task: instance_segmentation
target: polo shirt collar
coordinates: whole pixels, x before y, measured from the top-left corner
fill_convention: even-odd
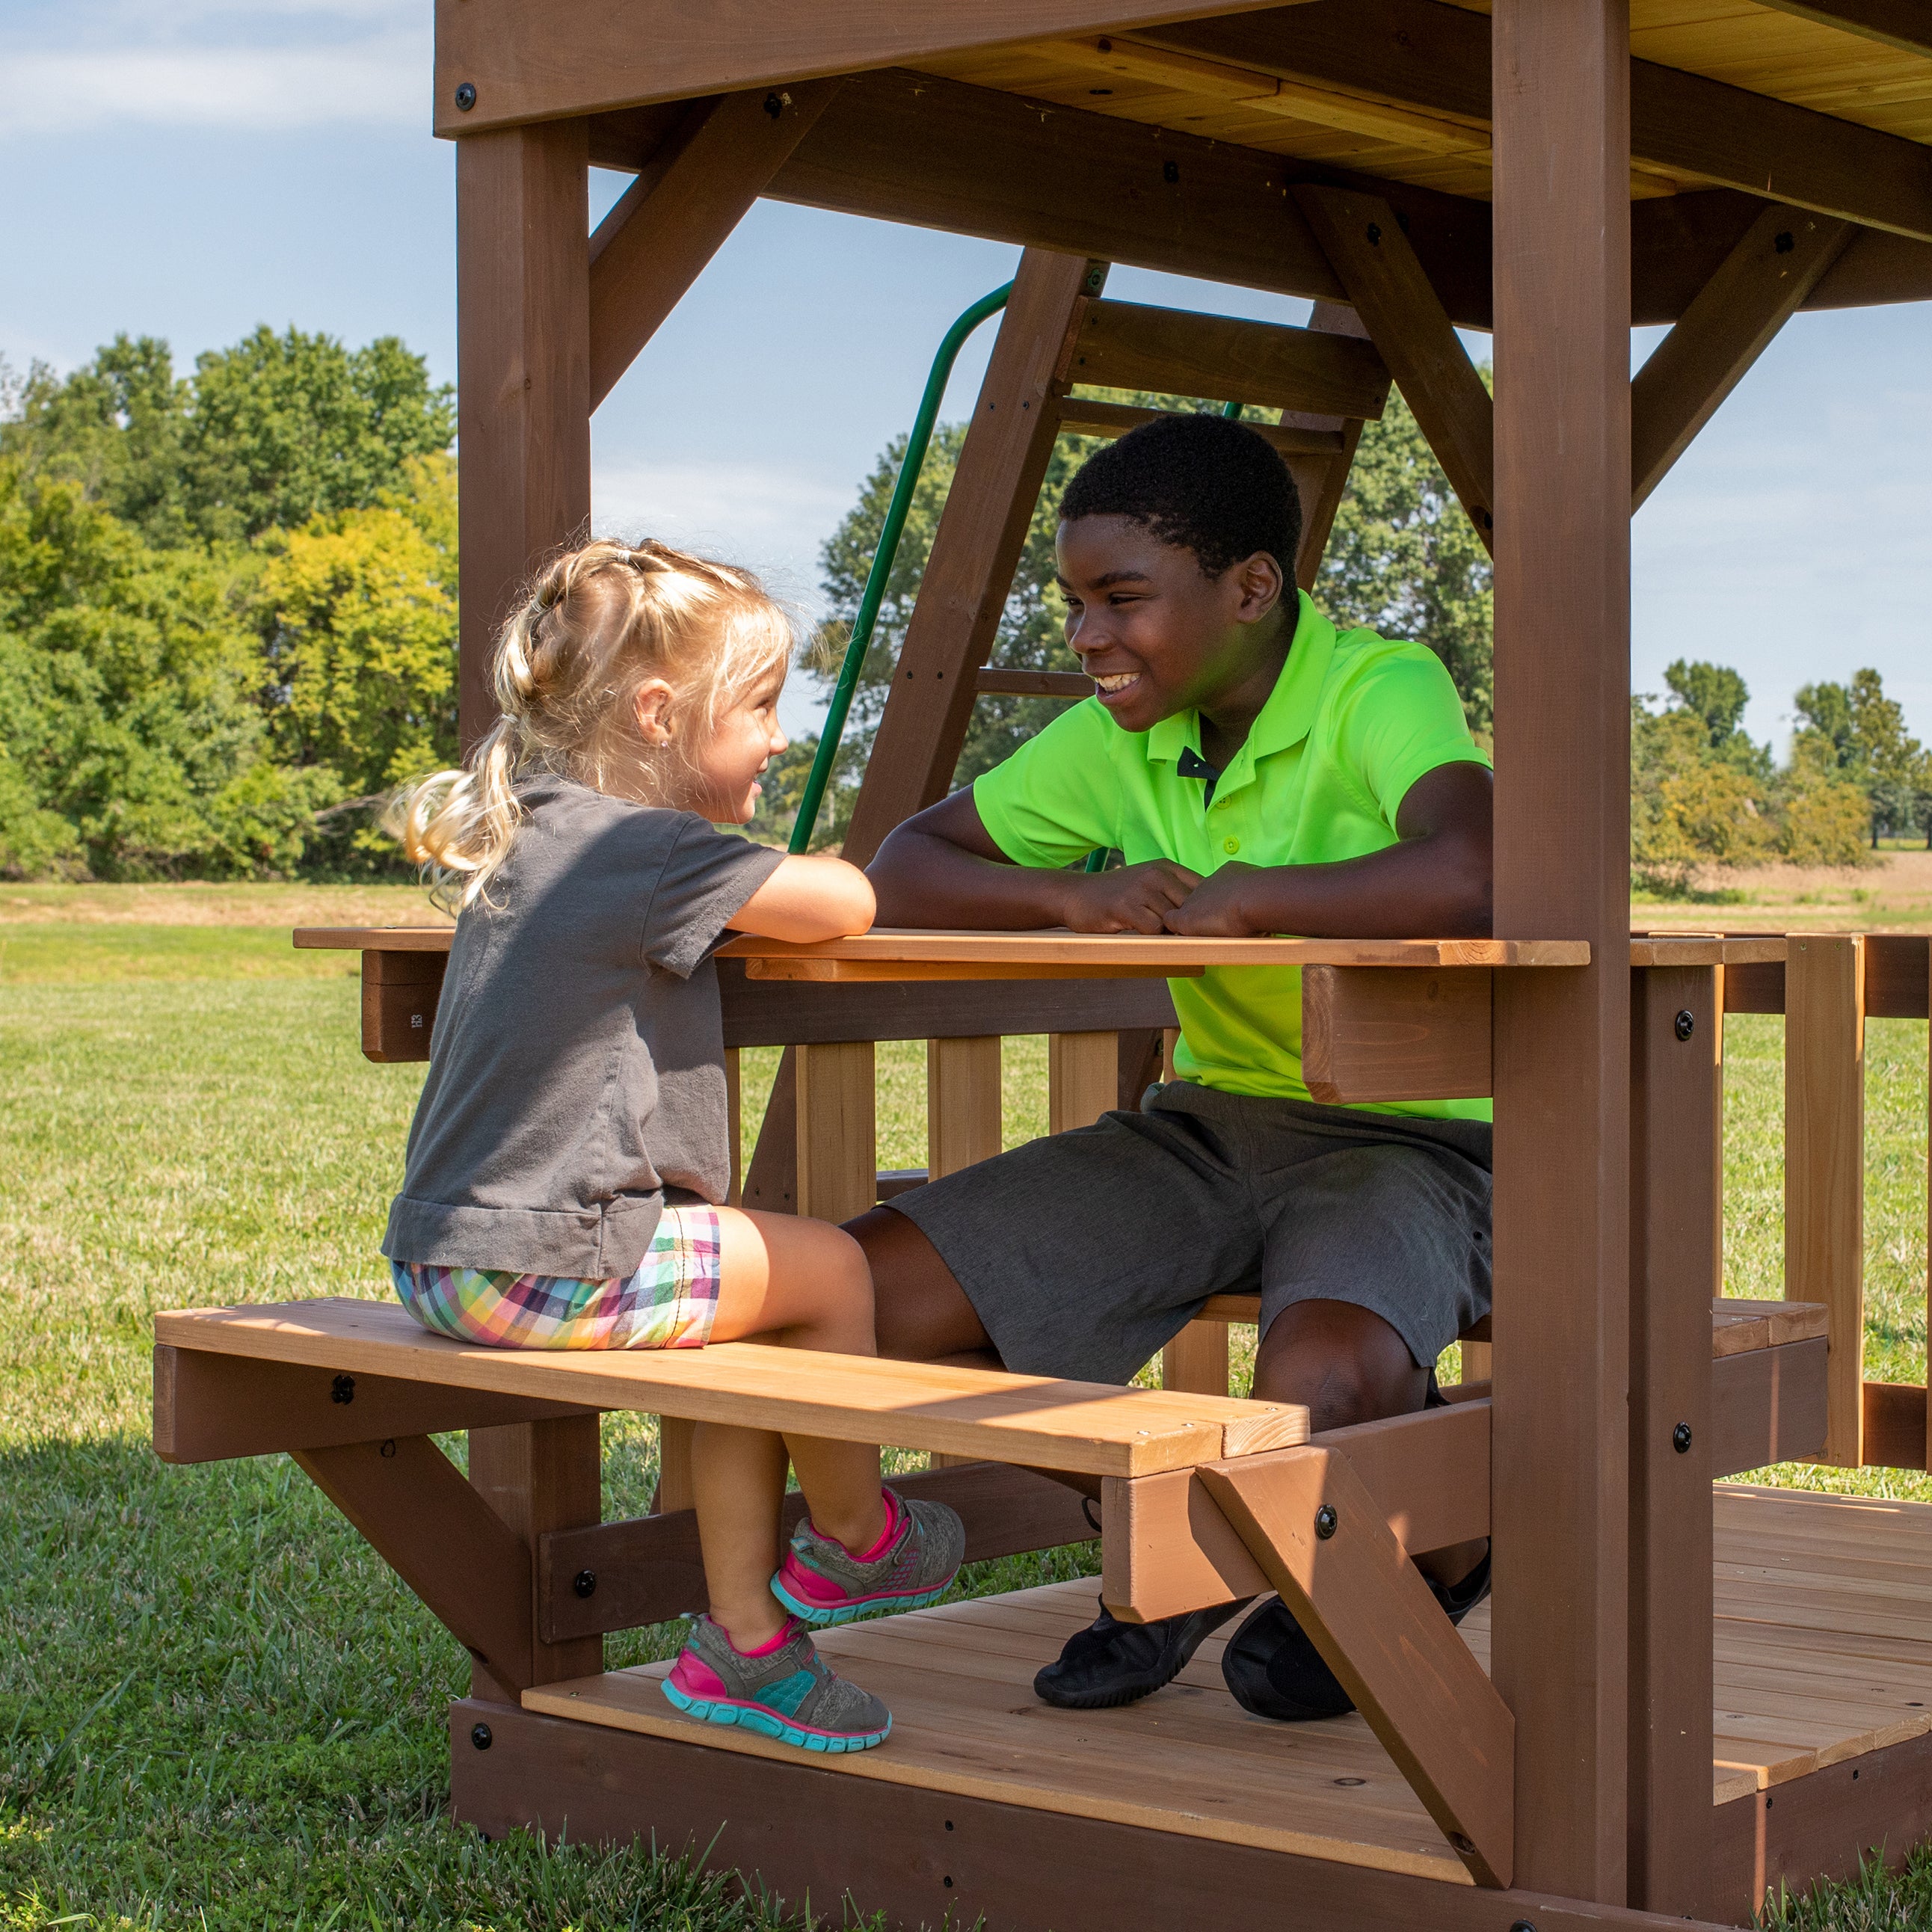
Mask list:
[[[1294,640],[1278,680],[1249,734],[1216,788],[1217,799],[1252,782],[1254,760],[1289,748],[1308,736],[1332,658],[1338,632],[1305,591],[1298,591],[1298,619]],[[1184,748],[1201,750],[1198,712],[1188,710],[1159,721],[1148,733],[1146,755],[1150,762],[1177,763]]]

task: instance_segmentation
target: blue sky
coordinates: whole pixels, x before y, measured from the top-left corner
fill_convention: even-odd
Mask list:
[[[37,358],[65,368],[122,330],[166,336],[182,364],[261,322],[326,330],[353,342],[399,333],[445,378],[454,375],[453,151],[429,135],[430,0],[10,0],[0,20],[0,350],[18,370]],[[1654,692],[1672,658],[1703,656],[1736,665],[1751,686],[1753,733],[1781,742],[1798,683],[1875,664],[1922,738],[1932,736],[1932,313],[1924,306],[1798,317],[1636,519],[1634,684]],[[808,607],[816,599],[816,553],[884,445],[909,422],[934,343],[959,309],[1011,273],[1015,251],[977,242],[763,203],[754,211],[595,418],[596,514],[601,527],[694,542],[756,566]],[[1112,292],[1296,321],[1305,304],[1120,269]],[[969,406],[991,328],[962,357],[947,412]],[[616,196],[621,180],[593,175],[593,213]]]

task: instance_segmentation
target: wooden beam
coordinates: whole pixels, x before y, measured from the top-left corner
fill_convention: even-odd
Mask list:
[[[488,668],[497,629],[536,561],[588,532],[590,507],[586,131],[581,120],[492,133],[464,141],[458,152],[459,589],[460,733],[466,749],[487,731],[496,714]]]
[[[765,188],[838,90],[836,81],[800,84],[779,92],[756,88],[694,104],[672,141],[607,214],[589,241],[590,407],[596,409]]]
[[[614,15],[606,0],[555,0],[536,10],[516,0],[436,0],[435,132],[444,137],[465,136],[492,128],[723,92],[758,89],[1063,34],[1126,28],[1197,13],[1283,4],[1282,0],[1214,0],[1208,6],[1150,0],[982,0],[968,8],[947,0],[847,0],[836,10],[798,6],[794,0],[663,0]],[[458,94],[461,87],[472,89],[466,106]]]
[[[1722,1291],[1720,969],[1707,966],[1638,970],[1631,976],[1630,1388],[1630,1565],[1629,1900],[1633,1905],[1696,1919],[1710,1908],[1713,1588],[1712,1299]]]
[[[1712,1473],[1720,1480],[1783,1461],[1814,1459],[1825,1441],[1826,1406],[1826,1344],[1820,1339],[1788,1342],[1712,1360]]]
[[[1574,972],[1500,974],[1495,988],[1494,1426],[1496,1466],[1510,1472],[1496,1495],[1494,1680],[1516,1719],[1517,1873],[1523,1882],[1576,1898],[1621,1904],[1626,1886],[1629,1030],[1628,911],[1629,505],[1628,17],[1622,0],[1496,0],[1496,932],[1555,929],[1591,941],[1591,964]]]
[[[796,1070],[797,1213],[839,1222],[866,1212],[875,1204],[877,1167],[874,1048],[871,1041],[800,1046],[794,1054]]]
[[[998,1034],[928,1040],[927,1056],[927,1175],[933,1180],[989,1158],[1002,1150],[1002,1046]]]
[[[1480,968],[1432,973],[1390,969],[1305,968],[1303,976],[1303,1054],[1304,1076],[1314,1099],[1327,1104],[1359,1104],[1393,1100],[1484,1096],[1492,1091],[1492,973]]]
[[[1257,1466],[1206,1465],[1201,1480],[1480,1886],[1508,1886],[1514,1868],[1514,1723],[1510,1712],[1412,1564],[1346,1455],[1310,1446]]]
[[[1774,203],[1766,208],[1634,379],[1632,387],[1632,509],[1640,506],[1790,316],[1798,310],[1857,231],[1852,224]]]
[[[1868,38],[1908,52],[1932,56],[1932,19],[1921,0],[1762,0],[1762,3],[1778,11]]]
[[[868,862],[892,827],[943,795],[950,786],[974,700],[974,674],[987,662],[1052,448],[1057,424],[1054,384],[1086,298],[1097,294],[1104,280],[1104,265],[1030,248],[1022,258],[943,512],[845,842],[844,855],[856,863]]]
[[[1294,194],[1368,331],[1486,548],[1493,550],[1493,414],[1490,397],[1387,200],[1354,191],[1302,184]]]
[[[1371,343],[1339,334],[1160,307],[1100,300],[1086,302],[1058,374],[1066,383],[1154,391],[1346,417],[1379,418],[1384,406],[1390,374]]]
[[[1118,1104],[1118,1035],[1110,1032],[1055,1033],[1048,1036],[1048,1132],[1055,1134],[1093,1124]]]
[[[380,1064],[425,1060],[430,1057],[432,1030],[448,962],[446,952],[368,950],[361,955],[361,1045],[364,1058]]]
[[[1337,512],[1344,496],[1364,428],[1364,419],[1284,409],[1280,420],[1282,430],[1334,436],[1338,445],[1334,457],[1324,461],[1316,455],[1293,454],[1286,458],[1297,487],[1303,510],[1303,528],[1294,572],[1298,588],[1313,590]],[[1367,331],[1356,310],[1345,303],[1318,299],[1314,304],[1308,326],[1311,331],[1366,340]]]
[[[1652,168],[1922,239],[1932,238],[1932,150],[1918,142],[1672,68],[1634,59],[1629,62],[1630,148],[1637,162]],[[1276,74],[1472,120],[1491,119],[1489,34],[1480,16],[1435,0],[1321,0],[1290,10],[1136,30],[1138,38]]]
[[[1853,1468],[1861,1466],[1863,1378],[1864,940],[1853,935],[1793,934],[1787,958],[1785,1058],[1785,1292],[1788,1298],[1826,1304],[1830,1356],[1828,1426],[1822,1461]]]
[[[1229,1392],[1229,1324],[1196,1319],[1181,1329],[1161,1350],[1161,1386],[1166,1390],[1226,1395]]]
[[[1112,438],[1178,413],[1173,411],[1136,406],[1071,396],[1062,400],[1060,424],[1063,432]],[[1342,442],[1339,432],[1305,430],[1252,421],[1246,424],[1284,455],[1310,454],[1328,458],[1341,452]],[[1036,673],[1033,676],[1075,675]],[[982,682],[982,691],[991,688]]]

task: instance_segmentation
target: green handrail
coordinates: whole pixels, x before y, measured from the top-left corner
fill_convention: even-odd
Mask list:
[[[1006,306],[1012,285],[1010,281],[974,302],[950,326],[935,355],[908,442],[790,838],[789,850],[796,854],[808,850],[830,778],[860,674],[876,622],[950,374],[960,348],[981,322]]]

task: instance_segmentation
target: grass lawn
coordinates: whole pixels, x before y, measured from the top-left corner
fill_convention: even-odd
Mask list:
[[[0,1932],[48,1927],[683,1928],[710,1932],[766,1923],[760,1910],[667,1858],[482,1841],[446,1823],[442,1706],[467,1680],[453,1643],[286,1460],[166,1469],[147,1444],[151,1315],[163,1306],[381,1290],[374,1254],[422,1069],[371,1066],[357,1052],[353,958],[292,952],[284,929],[293,920],[415,920],[418,899],[334,902],[307,889],[174,889],[136,904],[103,888],[0,889]],[[1870,1029],[1870,1374],[1923,1378],[1926,1026],[1888,1021]],[[1730,1030],[1729,1276],[1736,1292],[1778,1292],[1780,1022],[1744,1018]],[[1932,1866],[1793,1910],[1792,1928],[1932,1927]],[[923,1161],[923,1054],[881,1047],[881,1164]],[[607,1424],[606,1514],[640,1512],[654,1480],[655,1441],[646,1424]],[[1008,1139],[1044,1130],[1043,1044],[1009,1043]],[[976,1569],[967,1586],[980,1592],[1092,1570],[1090,1546]],[[1786,1478],[1932,1499],[1921,1477],[1786,1471]],[[669,1654],[668,1627],[614,1640],[614,1664]],[[746,1067],[754,1106],[776,1055]]]

